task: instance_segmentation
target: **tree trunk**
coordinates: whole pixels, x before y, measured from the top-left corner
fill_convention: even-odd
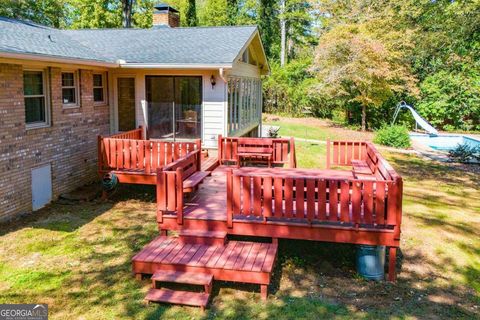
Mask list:
[[[236,25],[238,16],[238,0],[228,0],[227,3],[227,9],[228,25],[232,25],[232,26]]]
[[[122,0],[122,23],[124,28],[131,28],[132,14],[132,12],[133,0]]]
[[[362,131],[366,131],[366,105],[362,105],[362,116],[361,123]]]
[[[281,0],[280,11],[281,18],[280,18],[281,38],[281,44],[280,61],[280,65],[283,67],[285,63],[286,40],[286,29],[285,10],[285,0]]]
[[[186,24],[188,27],[192,27],[197,26],[198,22],[197,24],[196,5],[195,0],[188,0],[187,5],[186,12],[185,17],[186,15]]]

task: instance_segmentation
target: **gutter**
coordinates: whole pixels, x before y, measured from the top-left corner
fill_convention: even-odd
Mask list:
[[[129,68],[152,69],[196,69],[211,70],[227,68],[232,68],[232,64],[204,64],[186,63],[178,64],[156,63],[128,63],[123,60],[117,60],[120,68]]]
[[[95,66],[99,67],[116,68],[119,66],[118,63],[98,61],[99,60],[90,60],[75,58],[66,58],[48,55],[38,54],[13,53],[6,52],[0,52],[0,58],[37,61],[61,63],[82,65]]]

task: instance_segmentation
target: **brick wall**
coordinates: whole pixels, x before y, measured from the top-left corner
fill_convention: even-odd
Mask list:
[[[93,102],[92,81],[92,70],[80,70],[80,107],[72,109],[63,109],[62,104],[61,81],[61,68],[51,68],[47,69],[50,76],[51,127],[26,130],[23,91],[23,65],[9,64],[0,64],[0,221],[8,219],[20,214],[30,212],[32,208],[31,183],[31,169],[40,166],[51,163],[52,172],[52,189],[54,199],[63,193],[90,182],[96,178],[96,138],[98,134],[107,134],[109,130],[109,106],[94,106]]]
[[[172,27],[179,27],[180,25],[180,18],[178,14],[173,12],[168,12],[164,11],[166,12],[158,12],[153,14],[153,24],[154,26],[159,25],[166,25]]]

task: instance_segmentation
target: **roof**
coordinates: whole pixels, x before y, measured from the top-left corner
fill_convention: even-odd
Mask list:
[[[145,29],[97,29],[63,30],[48,27],[28,22],[4,18],[0,17],[0,52],[42,55],[63,58],[70,58],[111,63],[116,63],[120,60],[126,64],[132,64],[213,65],[232,64],[248,42],[252,40],[258,30],[256,26],[199,27],[185,28],[172,28],[168,27]]]
[[[162,3],[154,5],[154,8],[159,11],[168,11],[172,12],[179,13],[179,11],[173,7],[169,5],[164,3]]]

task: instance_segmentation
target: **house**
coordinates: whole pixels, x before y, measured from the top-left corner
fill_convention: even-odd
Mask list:
[[[182,140],[201,139],[203,148],[216,148],[218,136],[256,136],[260,133],[262,96],[261,91],[261,76],[270,73],[257,26],[180,28],[178,11],[166,5],[156,5],[153,14],[154,27],[147,29],[60,30],[24,21],[0,18],[0,220],[6,220],[19,214],[38,209],[61,194],[92,181],[96,175],[96,149],[97,135],[105,135],[142,126],[149,138]]]

